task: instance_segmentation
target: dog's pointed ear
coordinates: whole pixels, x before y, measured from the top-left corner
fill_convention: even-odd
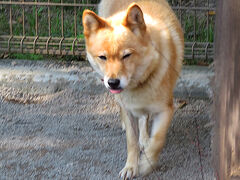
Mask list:
[[[127,27],[133,32],[137,35],[143,35],[144,32],[145,34],[146,28],[146,27],[142,10],[141,9],[136,3],[131,3],[133,4],[130,4],[127,10],[127,13],[122,23],[125,27]]]
[[[103,28],[109,26],[107,22],[108,21],[106,21],[102,18],[100,17],[92,11],[88,10],[84,10],[82,20],[83,25],[84,29],[84,35],[88,37],[90,34],[96,32],[98,29]]]

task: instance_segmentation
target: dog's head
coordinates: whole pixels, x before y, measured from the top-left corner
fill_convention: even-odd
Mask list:
[[[128,7],[127,11],[121,12],[107,19],[101,18],[93,12],[89,10],[85,10],[83,14],[83,20],[84,32],[86,43],[87,53],[88,59],[95,70],[104,77],[104,85],[113,93],[119,93],[126,88],[132,88],[137,82],[145,71],[144,67],[148,65],[148,54],[149,38],[146,32],[146,27],[142,10],[140,8],[137,4],[133,3]]]

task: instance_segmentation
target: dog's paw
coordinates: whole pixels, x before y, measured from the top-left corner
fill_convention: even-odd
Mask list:
[[[119,175],[122,179],[127,180],[133,179],[133,178],[137,176],[138,172],[137,165],[136,167],[127,165],[120,171]]]
[[[157,160],[147,155],[147,154],[143,152],[141,156],[141,158],[139,164],[139,174],[143,176],[147,175],[153,171],[157,164]]]

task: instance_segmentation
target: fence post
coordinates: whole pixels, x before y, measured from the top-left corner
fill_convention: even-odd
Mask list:
[[[216,66],[215,89],[214,115],[215,123],[215,134],[213,144],[213,154],[216,171],[217,179],[222,180],[231,180],[240,179],[240,0],[219,0],[218,3],[217,10],[215,34],[215,60]]]

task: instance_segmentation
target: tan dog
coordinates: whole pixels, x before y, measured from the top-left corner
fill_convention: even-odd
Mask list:
[[[84,33],[86,41],[87,56],[92,66],[104,79],[104,84],[110,92],[114,93],[117,101],[121,107],[121,116],[126,130],[128,155],[125,167],[121,170],[120,175],[123,178],[131,178],[138,175],[145,175],[152,171],[157,163],[159,155],[165,142],[165,137],[173,115],[173,91],[176,81],[181,69],[184,49],[184,39],[181,27],[174,13],[165,0],[141,0],[137,1],[125,0],[103,0],[99,6],[99,16],[89,10],[84,10],[83,17]],[[150,138],[148,131],[148,120],[151,114],[153,121]],[[140,157],[140,148],[143,152]]]

